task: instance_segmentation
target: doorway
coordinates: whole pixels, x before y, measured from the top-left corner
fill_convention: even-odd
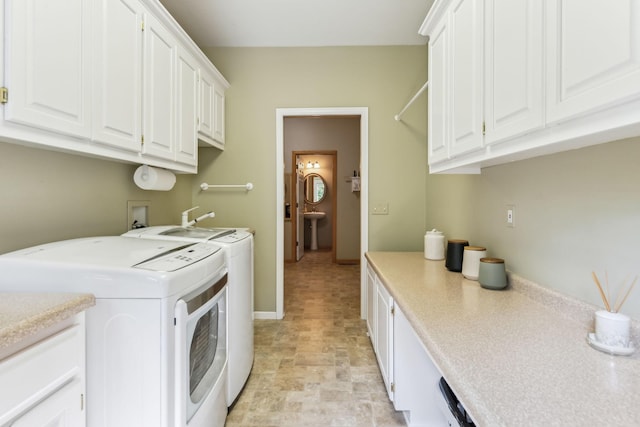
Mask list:
[[[359,212],[360,220],[359,233],[360,239],[358,261],[364,266],[364,254],[368,249],[368,218],[367,214],[368,200],[368,107],[337,107],[335,108],[294,108],[276,109],[276,169],[279,173],[276,173],[276,262],[276,318],[281,320],[284,316],[284,231],[285,205],[285,163],[284,146],[285,117],[328,117],[355,116],[359,117],[360,152],[358,169],[360,177]],[[361,287],[364,282],[363,277],[365,273],[361,268]],[[361,317],[364,305],[361,300]],[[366,293],[361,292],[361,299]]]
[[[291,238],[290,247],[292,253],[287,257],[297,262],[307,250],[330,250],[332,263],[336,263],[337,226],[337,151],[322,151],[318,150],[292,151],[291,160],[291,170],[296,172],[291,174],[291,188],[293,189],[295,183],[302,191],[292,191],[290,204],[292,212],[291,219]],[[311,246],[309,236],[312,232],[305,225],[305,213],[311,211],[324,213],[324,217],[314,224],[317,240],[315,249]],[[321,196],[318,195],[317,188],[321,188]]]

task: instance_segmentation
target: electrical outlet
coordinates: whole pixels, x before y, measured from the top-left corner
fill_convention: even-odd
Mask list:
[[[387,203],[382,203],[374,205],[373,210],[373,215],[388,215],[389,208],[389,204]]]
[[[515,227],[515,205],[507,205],[506,208],[506,223],[507,227],[511,227],[511,228]]]

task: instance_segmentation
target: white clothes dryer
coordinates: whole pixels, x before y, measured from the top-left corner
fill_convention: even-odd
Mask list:
[[[253,365],[254,351],[254,333],[253,324],[254,302],[254,243],[253,234],[245,228],[207,228],[171,226],[154,226],[131,230],[122,236],[156,240],[186,240],[196,242],[208,242],[222,247],[229,272],[228,286],[229,298],[229,350],[227,393],[227,400],[229,407],[234,403],[249,377]]]
[[[224,254],[219,246],[182,241],[154,241],[113,236],[78,239],[47,244],[0,255],[0,291],[21,292],[81,292],[95,294],[97,304],[86,311],[87,426],[95,427],[129,426],[134,427],[223,427],[227,413],[227,271]]]

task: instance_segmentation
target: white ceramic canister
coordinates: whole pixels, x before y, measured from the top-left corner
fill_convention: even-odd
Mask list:
[[[477,246],[465,246],[464,249],[462,269],[462,275],[466,278],[472,280],[478,280],[479,273],[480,259],[486,257],[487,253],[486,248]]]
[[[424,241],[424,258],[431,260],[443,260],[445,257],[445,237],[443,232],[433,229],[425,234]]]

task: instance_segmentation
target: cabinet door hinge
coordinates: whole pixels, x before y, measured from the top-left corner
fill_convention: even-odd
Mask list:
[[[82,412],[84,409],[84,394],[81,394],[80,399],[80,408]]]
[[[144,145],[144,135],[141,135],[141,144]]]
[[[482,127],[482,135],[484,136],[486,133],[486,128],[485,123],[483,120]]]
[[[144,20],[142,21],[141,22],[141,31],[143,31],[144,33],[145,28],[145,24]]]
[[[0,90],[0,102],[1,104],[5,104],[8,103],[8,88],[4,87],[1,87]]]
[[[395,314],[395,308],[396,307],[392,306],[390,311],[392,316],[396,315]]]
[[[391,391],[394,392],[395,392],[395,383],[392,382],[390,386]]]

